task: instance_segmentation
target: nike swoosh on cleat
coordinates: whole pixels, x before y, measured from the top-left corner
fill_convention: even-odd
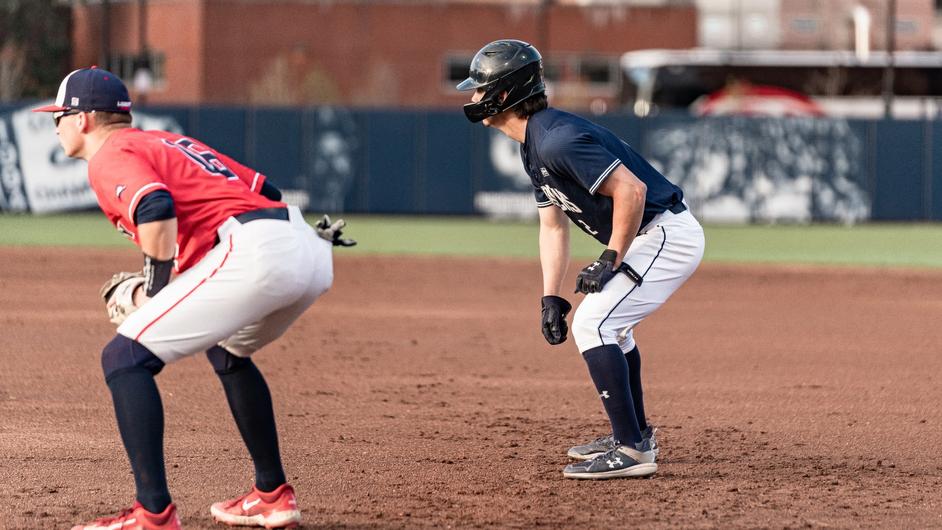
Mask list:
[[[250,509],[261,502],[261,498],[259,498],[255,500],[251,502],[250,503],[247,499],[243,501],[242,505],[242,509],[247,512]]]
[[[107,527],[107,530],[118,530],[126,526],[131,525],[136,523],[136,518],[134,518],[118,523],[114,523]]]

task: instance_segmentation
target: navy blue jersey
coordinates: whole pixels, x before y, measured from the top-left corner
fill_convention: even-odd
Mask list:
[[[558,206],[579,227],[604,245],[608,245],[611,236],[613,207],[612,198],[596,193],[603,182],[621,163],[648,186],[641,226],[683,199],[683,190],[670,182],[629,146],[610,131],[578,116],[551,108],[533,114],[527,122],[525,143],[521,145],[520,150],[524,166],[535,188],[537,207]]]

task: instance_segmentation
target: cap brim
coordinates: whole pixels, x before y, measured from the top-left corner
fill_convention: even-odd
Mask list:
[[[48,105],[32,109],[32,112],[57,112],[69,110],[69,107],[65,107],[52,104],[54,105]]]

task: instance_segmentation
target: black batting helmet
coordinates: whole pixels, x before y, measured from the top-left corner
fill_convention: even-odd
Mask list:
[[[534,46],[520,40],[505,39],[492,42],[484,46],[472,59],[469,77],[455,88],[462,91],[483,88],[486,92],[479,102],[464,105],[464,111],[468,119],[475,123],[511,108],[529,97],[545,91],[542,69],[542,57]],[[508,95],[501,100],[504,91]]]

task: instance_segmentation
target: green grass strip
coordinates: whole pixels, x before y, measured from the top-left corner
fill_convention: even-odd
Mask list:
[[[942,267],[942,224],[866,224],[849,227],[837,225],[706,225],[707,247],[705,260],[715,262],[813,264],[933,268]],[[345,217],[349,224],[346,234],[360,242],[356,248],[341,250],[351,254],[480,256],[485,257],[538,257],[538,227],[535,222],[494,221],[467,217],[407,217],[350,215]],[[99,212],[67,215],[32,216],[22,215],[0,215],[0,246],[46,245],[94,247],[131,247],[129,242],[115,231]],[[572,232],[572,252],[577,259],[595,257],[601,252],[601,245],[573,227]]]

